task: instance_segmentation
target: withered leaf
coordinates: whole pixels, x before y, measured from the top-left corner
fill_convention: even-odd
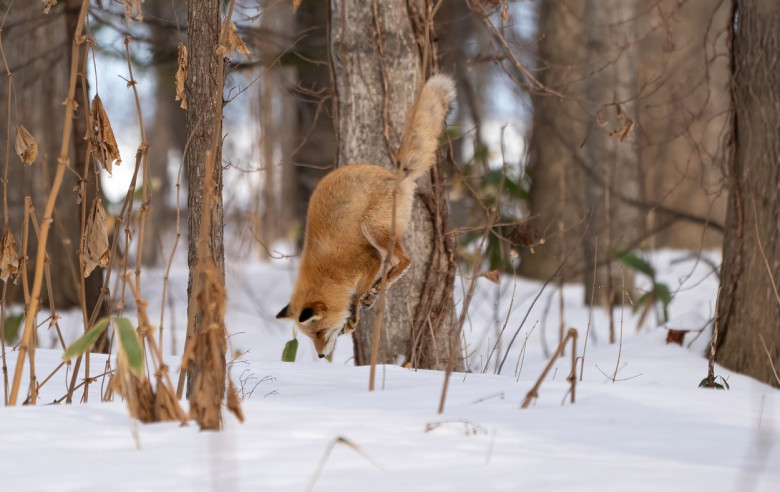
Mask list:
[[[629,137],[633,130],[634,126],[634,121],[629,118],[624,116],[624,122],[622,126],[618,129],[610,132],[609,136],[618,138],[620,142],[626,141],[624,140]]]
[[[87,137],[92,153],[94,159],[110,174],[112,171],[112,164],[115,160],[117,165],[121,164],[121,159],[117,143],[110,122],[102,104],[100,97],[96,95],[92,102],[92,109],[90,119],[90,126],[88,130]]]
[[[480,276],[485,278],[496,284],[500,284],[500,278],[499,271],[497,270],[491,270],[480,274]]]
[[[181,100],[181,109],[187,109],[187,99],[185,90],[188,68],[188,54],[186,46],[182,42],[178,42],[178,54],[177,58],[178,62],[178,68],[175,76],[176,88],[176,93],[175,100],[177,101]]]
[[[294,13],[296,13],[302,2],[302,0],[293,0],[293,5]]]
[[[141,10],[141,5],[145,0],[124,0],[125,12],[125,18],[127,22],[130,22],[133,15],[133,11],[137,13],[135,18],[138,22],[142,22],[143,18]]]
[[[8,279],[14,277],[18,274],[20,263],[20,258],[16,250],[16,243],[12,232],[7,227],[2,236],[2,251],[0,251],[0,280],[7,282]]]
[[[58,0],[40,0],[43,4],[43,12],[44,14],[48,14],[52,6],[56,5],[58,2]]]
[[[17,133],[15,144],[15,150],[25,164],[32,164],[36,159],[38,151],[38,144],[26,128],[22,124],[16,125]]]
[[[82,244],[82,253],[84,269],[83,274],[85,278],[98,266],[103,267],[107,265],[110,256],[108,238],[106,227],[106,213],[98,196],[93,200],[93,204],[88,218]]]
[[[237,34],[237,29],[234,23],[230,22],[225,22],[223,25],[223,31],[219,39],[224,40],[225,45],[220,44],[217,48],[217,54],[222,55],[227,54],[228,58],[232,59],[233,53],[234,50],[241,54],[250,54],[250,50],[248,48]]]

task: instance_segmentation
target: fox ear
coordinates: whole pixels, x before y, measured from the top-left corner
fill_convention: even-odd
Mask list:
[[[305,307],[301,312],[301,313],[298,320],[300,323],[303,323],[310,320],[311,319],[315,316],[315,312],[313,308],[311,307]]]
[[[289,314],[289,310],[290,306],[288,303],[276,316],[276,319],[288,319],[290,318]]]
[[[308,321],[314,321],[322,318],[326,309],[325,305],[321,302],[315,302],[314,304],[304,307],[299,316],[298,320],[300,323],[304,323]]]

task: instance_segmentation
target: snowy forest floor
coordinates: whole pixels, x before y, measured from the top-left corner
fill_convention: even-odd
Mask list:
[[[308,339],[301,339],[297,363],[279,362],[283,345],[291,336],[291,327],[275,320],[274,315],[287,301],[294,277],[294,260],[228,264],[228,323],[232,358],[231,373],[244,398],[245,424],[225,413],[225,432],[199,432],[194,424],[183,428],[176,423],[141,425],[130,420],[123,402],[98,402],[103,377],[91,386],[88,404],[50,405],[64,394],[69,375],[60,371],[42,388],[37,407],[0,408],[0,482],[3,490],[281,490],[398,491],[513,490],[536,491],[780,491],[780,391],[716,366],[716,374],[728,381],[729,391],[698,389],[708,370],[706,357],[718,280],[710,265],[684,252],[664,251],[649,258],[673,294],[667,327],[658,327],[652,314],[638,331],[630,306],[615,311],[615,326],[622,343],[608,344],[607,313],[583,305],[582,287],[566,286],[563,290],[565,326],[579,330],[578,356],[583,354],[583,342],[590,317],[590,334],[574,405],[567,400],[570,353],[555,364],[530,409],[520,410],[521,402],[540,374],[557,342],[560,311],[557,287],[548,286],[531,309],[542,284],[504,276],[499,287],[481,278],[465,331],[470,372],[453,375],[443,415],[437,413],[444,374],[383,365],[378,371],[378,391],[368,393],[368,367],[351,367],[352,346],[348,336],[340,338],[332,362],[318,360]],[[165,317],[164,345],[172,372],[177,372],[186,328],[186,267],[177,264],[171,273]],[[38,375],[48,374],[60,363],[62,352],[53,345],[53,335],[42,330],[35,361]],[[147,270],[142,275],[152,320],[159,319],[163,271]],[[504,358],[511,336],[518,333],[501,374],[495,374],[497,355],[489,356],[504,324],[507,328],[495,353]],[[665,344],[667,328],[692,329],[682,346]],[[78,334],[80,314],[65,313],[61,325],[71,340]],[[93,354],[91,375],[99,374],[104,362]],[[8,366],[12,369],[17,352],[8,352]]]

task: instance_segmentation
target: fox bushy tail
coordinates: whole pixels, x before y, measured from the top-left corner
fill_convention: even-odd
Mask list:
[[[445,119],[455,96],[455,86],[453,81],[448,75],[438,74],[429,78],[422,88],[415,104],[407,117],[398,154],[400,163],[405,175],[405,179],[415,180],[428,171],[435,162],[436,158],[436,151],[439,145],[439,137],[444,129]]]

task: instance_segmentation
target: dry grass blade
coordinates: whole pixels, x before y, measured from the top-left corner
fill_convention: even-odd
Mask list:
[[[185,86],[188,70],[188,58],[187,47],[182,42],[178,42],[178,53],[177,57],[178,65],[177,71],[175,76],[176,90],[175,101],[181,101],[180,105],[182,109],[187,109],[187,100]]]
[[[40,0],[43,4],[43,11],[42,11],[44,14],[48,14],[52,6],[56,5],[58,2],[58,0]]]
[[[227,55],[229,59],[232,59],[233,51],[235,51],[241,54],[250,54],[250,50],[248,48],[237,34],[237,29],[234,23],[226,21],[223,25],[223,31],[220,36],[220,38],[224,44],[219,44],[216,51],[218,55]]]
[[[16,126],[17,131],[17,135],[15,143],[15,150],[25,164],[30,165],[36,160],[38,152],[38,147],[37,143],[33,137],[23,125],[20,124]]]
[[[117,160],[117,165],[121,164],[121,159],[117,143],[110,122],[102,104],[100,97],[96,95],[92,102],[92,110],[90,118],[90,126],[87,137],[95,161],[101,164],[106,171],[112,173],[112,163]]]
[[[100,198],[96,197],[93,202],[86,226],[85,233],[82,245],[82,252],[84,269],[83,274],[85,278],[98,266],[105,267],[108,263],[110,256],[108,236],[106,228],[106,213],[102,205]]]
[[[125,18],[128,23],[132,20],[134,11],[136,13],[135,18],[136,21],[141,22],[143,21],[143,17],[141,9],[141,5],[145,0],[124,0],[125,12]]]
[[[0,251],[0,280],[6,283],[8,279],[16,276],[19,273],[20,259],[16,249],[16,243],[12,232],[7,228],[2,235],[2,251]]]

